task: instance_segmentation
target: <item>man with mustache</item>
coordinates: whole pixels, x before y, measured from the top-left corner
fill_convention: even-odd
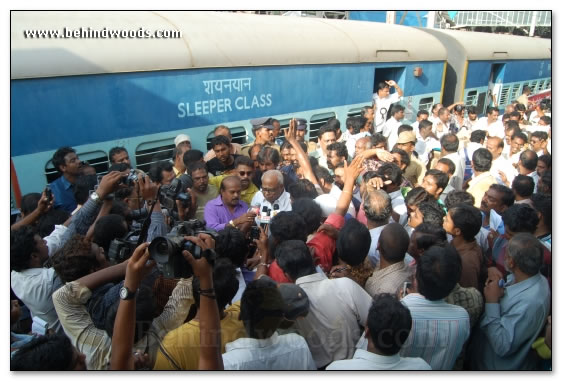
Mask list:
[[[252,223],[256,215],[254,212],[248,212],[248,205],[240,199],[241,191],[242,187],[240,178],[237,176],[228,176],[221,181],[220,190],[220,195],[206,204],[204,211],[204,218],[208,227],[218,231],[222,230],[225,226],[230,225],[244,231],[248,229]]]

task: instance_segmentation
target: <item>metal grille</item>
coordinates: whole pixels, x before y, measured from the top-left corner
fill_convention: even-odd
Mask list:
[[[534,11],[460,11],[455,15],[454,20],[456,27],[473,26],[504,26],[508,27],[519,26],[531,26],[534,14]],[[536,26],[551,26],[551,11],[538,11],[536,14]]]
[[[142,143],[137,149],[135,153],[137,168],[147,173],[150,169],[151,165],[160,161],[169,159],[172,157],[172,153],[175,146],[173,142],[174,138],[168,138],[170,139],[154,142]]]
[[[473,106],[477,105],[477,92],[476,90],[474,91],[469,91],[467,94],[465,104],[467,106]]]
[[[518,97],[520,93],[520,84],[516,84],[515,86],[514,84],[511,92],[510,101],[511,102],[515,101]]]
[[[244,127],[240,126],[236,126],[238,127],[229,127],[229,129],[231,133],[232,138],[232,142],[240,144],[245,144],[247,141],[248,135]],[[214,133],[212,130],[207,137],[206,144],[207,150],[211,150],[211,141],[214,137]]]
[[[107,154],[103,151],[94,151],[96,152],[76,153],[81,161],[85,161],[94,168],[97,174],[102,175],[106,174],[108,172],[109,164],[109,159]],[[58,178],[60,175],[53,165],[52,160],[49,160],[45,166],[45,170],[46,182],[50,183]]]
[[[430,112],[433,102],[433,97],[426,97],[428,98],[423,98],[419,101],[418,110],[418,111],[423,110]]]
[[[328,113],[318,114],[311,117],[309,128],[309,140],[314,142],[318,142],[318,130],[330,119],[336,117],[336,115],[333,111]]]
[[[501,90],[499,105],[506,105],[507,103],[510,90],[510,86],[503,86]]]

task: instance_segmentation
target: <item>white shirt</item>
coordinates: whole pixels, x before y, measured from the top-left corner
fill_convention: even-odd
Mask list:
[[[240,338],[225,345],[226,352],[222,355],[225,370],[316,370],[317,368],[307,344],[303,337],[294,333],[282,335],[275,333],[270,337],[266,339]]]
[[[482,148],[484,146],[476,142],[469,142],[466,148],[462,151],[463,153],[463,159],[467,160],[472,161],[472,158],[473,154],[477,149]],[[467,155],[465,155],[465,152],[467,152]]]
[[[454,164],[456,168],[454,174],[450,179],[450,183],[455,190],[461,190],[462,188],[463,181],[465,169],[465,162],[459,154],[460,153],[451,153],[444,156],[445,158],[451,159]]]
[[[474,126],[471,131],[480,130],[488,131],[489,136],[496,136],[502,139],[505,135],[504,131],[504,127],[500,118],[492,124],[488,124],[488,118],[485,116],[480,118]]]
[[[399,222],[402,221],[404,216],[408,215],[408,211],[405,202],[404,198],[401,192],[401,188],[399,190],[389,193],[390,199],[391,197],[391,202],[393,211],[397,213],[399,216]],[[391,216],[390,221],[391,222],[395,222],[392,217]]]
[[[398,139],[398,130],[402,123],[403,122],[396,120],[393,116],[387,121],[383,127],[382,135],[386,137],[388,141],[388,147],[391,151],[394,146]]]
[[[537,188],[539,180],[539,176],[537,172],[538,171],[534,171],[528,174],[521,174],[528,176],[532,178],[534,182],[534,193],[537,193]]]
[[[47,235],[44,239],[46,242],[48,249],[48,253],[49,257],[54,255],[64,244],[61,240],[63,235],[67,230],[67,227],[63,225],[55,225],[53,232],[48,236]]]
[[[492,165],[490,171],[490,172],[495,178],[499,184],[504,184],[500,176],[499,171],[502,171],[505,175],[509,183],[512,184],[513,179],[517,174],[516,169],[512,166],[511,162],[506,159],[501,155],[496,159],[492,161]]]
[[[333,361],[351,358],[355,350],[355,345],[361,335],[360,325],[365,325],[372,299],[364,289],[351,279],[347,278],[328,279],[325,274],[316,273],[298,278],[295,283],[305,291],[309,299],[310,305],[309,315],[296,321],[295,326],[299,332],[306,340],[308,344],[317,368],[325,366]]]
[[[371,243],[370,248],[368,253],[368,257],[370,261],[374,267],[378,265],[379,264],[380,256],[379,252],[378,252],[377,248],[379,237],[382,231],[385,227],[385,225],[378,227],[369,230],[371,238]]]
[[[352,359],[346,360],[336,361],[330,364],[325,370],[432,370],[429,364],[421,358],[401,358],[398,353],[390,356],[379,355],[362,349],[357,349]]]
[[[395,93],[391,94],[384,98],[379,98],[378,94],[374,93],[372,98],[374,105],[374,127],[376,132],[381,132],[383,128],[390,105],[401,100],[402,99],[396,91]]]
[[[241,269],[237,267],[236,270],[237,279],[239,284],[239,288],[236,294],[231,301],[234,303],[241,300],[243,294],[246,287],[246,283],[242,274],[242,273]]]
[[[16,296],[29,308],[32,316],[40,318],[48,323],[48,328],[52,328],[58,332],[62,332],[61,325],[52,300],[52,295],[57,289],[63,285],[53,268],[32,268],[19,272],[11,271],[11,287]]]
[[[424,139],[421,136],[417,135],[417,141],[415,145],[415,150],[419,155],[419,160],[426,166],[428,162],[428,155],[432,149],[441,147],[440,142],[434,138],[430,136]]]
[[[280,207],[275,211],[279,212],[292,210],[290,199],[290,194],[284,190],[280,197],[272,203],[268,202],[265,198],[261,190],[254,195],[251,201],[251,206],[259,206],[259,210],[260,212],[255,219],[257,225],[261,224],[260,223],[260,215],[262,212],[264,206],[268,207],[269,209],[274,210],[273,205],[277,204]],[[270,217],[273,218],[272,213],[270,213]]]
[[[449,132],[449,124],[448,122],[444,123],[438,118],[433,121],[432,133],[433,132],[439,140],[443,135],[450,133]],[[442,125],[442,131],[439,131],[437,127],[441,125]]]
[[[332,184],[331,191],[327,194],[322,194],[316,197],[314,200],[321,208],[323,217],[327,217],[335,211],[338,201],[342,192],[336,184]],[[348,208],[347,213],[351,215],[352,217],[356,217],[356,212],[352,202],[351,202]]]

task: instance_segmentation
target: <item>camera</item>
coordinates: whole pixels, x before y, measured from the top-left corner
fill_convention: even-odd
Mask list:
[[[214,237],[218,236],[216,232],[205,229],[206,222],[194,219],[178,223],[166,236],[154,238],[148,248],[151,258],[157,263],[165,278],[190,278],[193,274],[193,270],[182,254],[183,249],[189,251],[196,260],[204,256],[210,264],[213,264],[215,257],[215,252],[210,250],[204,250],[194,243],[184,238],[184,236],[196,236],[200,233],[206,233]]]
[[[164,208],[169,210],[173,210],[175,206],[175,201],[179,200],[184,208],[189,208],[191,204],[191,195],[185,190],[188,188],[193,186],[193,182],[190,176],[185,174],[175,179],[169,184],[160,186],[158,198],[160,203]]]
[[[132,186],[138,179],[138,175],[134,169],[131,169],[128,175],[122,177],[121,182],[121,183],[126,185],[128,186]]]
[[[137,246],[137,238],[140,232],[134,231],[126,234],[124,238],[120,239],[115,239],[111,241],[107,255],[107,257],[112,264],[118,264],[130,258]]]
[[[260,228],[256,226],[252,226],[250,229],[249,238],[250,242],[253,243],[253,240],[256,239],[258,240],[260,237]]]
[[[142,208],[133,210],[131,210],[128,216],[128,218],[132,220],[139,221],[143,220],[147,218],[149,214],[147,208],[143,207]]]

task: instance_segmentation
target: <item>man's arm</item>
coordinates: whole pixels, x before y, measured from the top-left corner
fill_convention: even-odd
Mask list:
[[[37,221],[40,217],[48,212],[53,207],[54,203],[54,194],[53,199],[49,202],[46,196],[44,190],[40,198],[37,206],[34,211],[33,211],[24,217],[19,221],[10,226],[10,230],[16,230],[21,227],[25,225],[31,225]]]
[[[396,90],[399,97],[399,98],[403,96],[403,91],[398,85],[395,81],[391,80],[390,81],[386,81],[386,83],[390,86],[394,87]]]
[[[310,163],[307,153],[305,153],[299,144],[296,138],[296,123],[294,117],[290,121],[289,126],[284,132],[286,140],[290,143],[296,152],[297,159],[302,169],[303,169],[304,177],[310,181],[314,184],[319,184],[315,176]]]

